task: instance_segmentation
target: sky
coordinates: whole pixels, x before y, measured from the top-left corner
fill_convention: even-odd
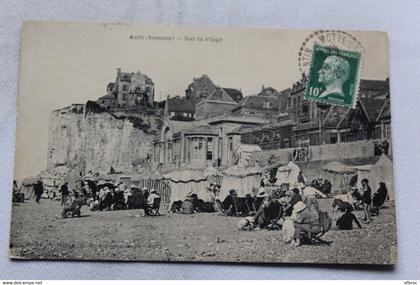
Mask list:
[[[263,85],[282,90],[289,87],[302,76],[298,66],[298,51],[306,37],[314,31],[300,30],[177,27],[173,26],[137,26],[121,24],[89,24],[57,22],[27,22],[22,30],[21,65],[15,169],[15,178],[20,180],[26,177],[36,175],[45,168],[48,145],[48,124],[51,111],[76,103],[84,103],[88,100],[94,100],[106,94],[106,84],[115,81],[117,67],[124,72],[134,72],[139,71],[148,75],[155,82],[155,101],[164,100],[166,96],[185,95],[185,90],[194,78],[206,73],[218,86],[241,89],[244,96],[258,93]],[[353,31],[351,34],[361,42],[365,51],[362,78],[383,80],[388,77],[388,51],[386,33]]]

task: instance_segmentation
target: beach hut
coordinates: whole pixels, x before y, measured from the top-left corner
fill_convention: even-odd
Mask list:
[[[256,161],[256,159],[262,151],[261,147],[257,145],[249,144],[241,144],[236,150],[234,153],[233,161],[237,164],[243,167],[247,167],[250,166],[255,165]]]
[[[328,163],[322,167],[323,173],[323,178],[331,182],[332,186],[331,193],[339,193],[342,189],[346,189],[348,187],[351,177],[357,172],[353,168],[345,165],[337,161],[333,161]]]
[[[256,166],[252,167],[244,167],[239,165],[235,165],[223,171],[223,177],[221,185],[221,190],[220,197],[222,200],[229,194],[229,190],[233,189],[237,191],[239,197],[245,197],[246,194],[253,194],[254,190],[259,188],[262,175],[264,170],[256,164]]]
[[[207,179],[209,183],[220,184],[221,184],[223,173],[214,167],[213,166],[209,166],[203,170],[203,174]]]
[[[169,206],[170,208],[174,201],[184,201],[185,197],[190,193],[194,193],[197,194],[198,198],[202,197],[206,197],[208,189],[206,189],[209,185],[209,183],[201,170],[177,170],[163,175],[163,177],[167,182],[171,190]]]
[[[283,166],[280,166],[277,170],[276,179],[277,177],[276,184],[277,185],[288,184],[290,185],[297,184],[297,180],[300,170],[299,166],[294,163],[294,162],[290,161],[287,165]]]
[[[38,178],[34,177],[30,177],[23,179],[21,187],[21,193],[24,193],[25,199],[31,199],[35,197],[35,191],[34,193],[35,188],[34,188],[35,186],[38,182]]]
[[[372,192],[375,192],[378,187],[379,182],[384,182],[388,190],[388,193],[390,200],[395,200],[394,182],[393,167],[393,161],[383,154],[375,164],[371,165],[366,165],[356,166],[352,167],[357,171],[357,186],[360,190],[361,186],[362,188],[361,181],[365,178],[369,180],[369,184],[372,189]]]

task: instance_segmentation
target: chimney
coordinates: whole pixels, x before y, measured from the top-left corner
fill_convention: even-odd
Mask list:
[[[262,91],[264,91],[264,85],[262,85]]]
[[[117,75],[118,77],[121,73],[121,68],[117,68]]]

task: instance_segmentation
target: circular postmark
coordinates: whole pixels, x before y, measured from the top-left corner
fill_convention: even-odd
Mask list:
[[[298,57],[299,69],[301,73],[308,74],[308,71],[311,64],[312,57],[314,46],[317,45],[337,49],[341,49],[358,52],[362,54],[362,60],[364,57],[365,51],[362,44],[358,39],[348,32],[344,31],[336,30],[317,30],[308,35],[302,43],[298,53]]]

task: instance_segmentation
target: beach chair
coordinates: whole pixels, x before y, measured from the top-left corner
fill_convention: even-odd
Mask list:
[[[159,212],[161,202],[161,198],[159,197],[160,198],[155,198],[153,202],[153,205],[150,206],[150,215],[153,216],[160,216],[161,214]]]

